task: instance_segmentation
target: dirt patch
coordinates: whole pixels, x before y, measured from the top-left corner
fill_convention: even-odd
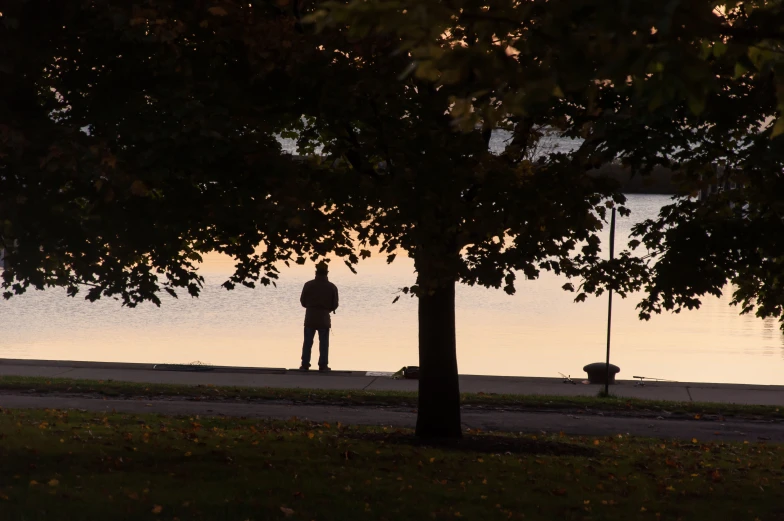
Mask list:
[[[423,447],[428,447],[451,450],[496,454],[531,454],[565,456],[576,456],[593,457],[599,455],[599,450],[581,445],[570,443],[495,435],[466,435],[458,440],[422,440],[410,434],[400,433],[371,433],[346,433],[344,437],[377,443],[392,444],[402,444]]]

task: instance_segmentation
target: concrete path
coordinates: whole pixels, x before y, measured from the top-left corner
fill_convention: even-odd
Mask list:
[[[354,371],[335,371],[324,374],[313,371],[306,373],[278,368],[220,367],[205,372],[176,371],[155,369],[153,364],[131,364],[0,359],[0,375],[30,376],[172,384],[354,390],[378,391],[383,390],[414,391],[418,388],[415,380],[394,380],[386,376],[378,376],[373,373]],[[784,386],[651,382],[642,387],[637,386],[635,381],[621,380],[610,389],[616,396],[646,399],[784,406]],[[511,377],[461,375],[460,382],[462,392],[530,395],[595,396],[603,386],[563,383],[562,379],[550,378]]]
[[[784,442],[784,423],[773,421],[702,421],[656,418],[640,418],[536,412],[463,410],[462,417],[464,427],[486,431],[563,433],[573,435],[602,436],[629,435],[647,437],[677,438],[689,440],[696,438],[701,441],[733,440],[754,442],[759,441]],[[55,396],[28,396],[0,394],[0,407],[21,409],[32,408],[72,409],[97,412],[118,412],[144,414],[220,416],[255,418],[289,419],[295,416],[301,420],[362,425],[379,425],[411,428],[415,426],[416,414],[413,410],[394,407],[367,407],[297,405],[269,403],[246,403],[200,402],[180,400],[126,400]]]

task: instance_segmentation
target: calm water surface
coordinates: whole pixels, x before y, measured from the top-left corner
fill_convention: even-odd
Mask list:
[[[312,267],[284,268],[277,288],[223,290],[220,286],[232,269],[231,259],[216,255],[206,258],[202,268],[207,283],[201,298],[165,299],[160,309],[149,303],[130,310],[109,299],[93,303],[66,297],[64,291],[32,292],[0,303],[0,357],[13,358],[170,363],[202,362],[225,365],[296,367],[299,361],[303,312],[298,300],[302,284],[312,276]],[[536,376],[581,375],[584,364],[604,360],[607,296],[573,304],[573,295],[559,289],[565,280],[546,273],[540,280],[519,282],[517,295],[511,297],[498,290],[461,286],[457,292],[457,326],[459,366],[461,373]],[[621,367],[621,378],[636,375],[686,381],[784,384],[784,338],[775,321],[739,315],[727,297],[708,299],[700,310],[652,317],[648,323],[637,320],[634,298],[614,300],[612,361]],[[413,283],[413,262],[400,258],[390,266],[379,258],[363,262],[357,275],[335,262],[330,278],[340,288],[341,306],[334,318],[330,366],[336,369],[393,371],[417,363],[416,301],[405,296],[392,305],[398,288]],[[633,216],[618,220],[618,238],[626,237],[633,223],[655,215],[668,197],[636,194],[628,199]]]

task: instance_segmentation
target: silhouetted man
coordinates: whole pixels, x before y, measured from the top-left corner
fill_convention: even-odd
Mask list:
[[[331,371],[328,366],[329,344],[329,336],[331,325],[330,313],[334,313],[339,303],[337,287],[328,280],[328,269],[326,263],[321,263],[317,265],[315,278],[304,285],[300,299],[301,305],[306,308],[304,327],[304,340],[302,352],[302,364],[300,369],[304,371],[309,370],[313,340],[317,331],[319,336],[319,358],[318,363],[319,371]]]

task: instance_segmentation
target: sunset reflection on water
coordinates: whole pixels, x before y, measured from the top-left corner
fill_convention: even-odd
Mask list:
[[[149,303],[134,309],[122,308],[118,302],[105,300],[94,303],[67,298],[62,290],[31,293],[0,302],[0,357],[15,358],[173,363],[205,362],[210,364],[293,368],[299,364],[303,311],[298,302],[301,285],[312,276],[312,266],[284,267],[277,288],[223,290],[220,286],[232,269],[231,259],[209,254],[201,269],[207,281],[200,299],[164,297],[160,309]],[[572,295],[560,289],[565,280],[545,273],[539,281],[519,280],[517,294],[511,297],[498,290],[460,286],[457,295],[458,362],[461,373],[557,377],[559,372],[581,377],[584,364],[604,360],[607,310],[606,295],[575,305]],[[776,321],[738,315],[738,309],[728,306],[729,296],[706,299],[701,310],[656,316],[646,323],[638,320],[635,308],[638,299],[614,299],[612,361],[621,367],[620,379],[638,375],[682,381],[784,384],[784,338]],[[416,301],[405,296],[392,305],[399,288],[414,282],[413,263],[401,255],[391,266],[380,256],[361,263],[357,276],[339,263],[334,263],[330,277],[340,288],[341,306],[333,320],[331,366],[336,369],[393,371],[417,363]],[[617,236],[626,237],[632,222],[655,216],[667,196],[629,196],[633,217],[619,220]]]

